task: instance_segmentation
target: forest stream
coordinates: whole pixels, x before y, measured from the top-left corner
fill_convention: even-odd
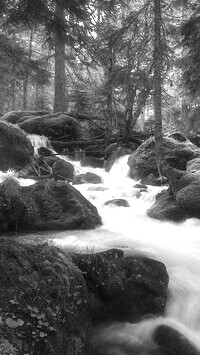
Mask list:
[[[168,299],[164,317],[151,318],[135,324],[127,323],[120,323],[98,328],[95,332],[95,339],[116,345],[114,352],[108,354],[127,354],[122,345],[127,343],[134,348],[135,344],[143,344],[152,346],[152,337],[153,329],[159,324],[167,324],[177,329],[189,339],[200,351],[200,239],[199,234],[200,220],[192,218],[180,223],[154,220],[147,216],[146,211],[153,204],[156,194],[165,187],[156,187],[150,186],[138,196],[138,190],[134,186],[137,182],[128,177],[129,169],[127,163],[128,155],[118,159],[108,174],[103,169],[87,167],[81,167],[79,162],[72,161],[76,171],[81,172],[90,171],[102,176],[103,184],[84,184],[75,186],[90,202],[96,206],[104,224],[94,230],[83,230],[55,232],[46,232],[41,234],[60,246],[69,248],[81,252],[87,250],[92,252],[112,248],[121,248],[126,255],[143,255],[165,263],[169,277],[169,284]],[[105,202],[114,199],[126,199],[130,207],[119,207],[112,204],[106,206]],[[45,139],[35,136],[31,138],[35,146],[44,146],[48,143]],[[21,183],[32,184],[31,180],[21,181]],[[144,351],[135,354],[149,354]],[[69,160],[66,156],[62,156],[63,159]]]

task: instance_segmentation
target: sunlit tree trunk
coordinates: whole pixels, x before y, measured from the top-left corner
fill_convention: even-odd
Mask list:
[[[25,76],[23,82],[23,110],[26,110],[28,107],[28,93],[29,77],[29,69],[27,68],[25,68]],[[32,57],[32,53],[33,37],[33,31],[31,30],[29,42],[29,59],[33,58]]]
[[[64,2],[65,1],[61,0],[56,2],[56,9],[55,14],[56,12],[57,21],[59,21],[59,26],[56,26],[55,35],[55,85],[54,106],[54,112],[64,112],[65,110],[65,54],[65,25],[64,23],[65,19]]]
[[[125,119],[125,134],[124,139],[127,143],[128,142],[130,138],[131,126],[133,118],[133,104],[136,93],[136,90],[134,86],[133,85],[131,74],[132,66],[131,55],[132,57],[130,45],[129,43],[127,46],[127,55],[126,53],[127,59],[127,68],[126,87],[126,100]]]
[[[162,126],[162,73],[161,75],[162,69],[162,57],[163,59],[162,51],[162,47],[161,28],[162,24],[161,9],[161,0],[154,0],[155,30],[154,34],[155,38],[154,43],[154,108],[155,130],[155,145],[156,161],[157,161],[159,176],[160,174],[160,169],[163,163],[163,149]]]
[[[105,117],[105,137],[106,145],[109,145],[112,128],[113,114],[113,89],[112,78],[112,74],[114,63],[114,57],[112,48],[110,48],[109,59],[108,63],[107,76],[107,91],[106,95],[107,101]]]

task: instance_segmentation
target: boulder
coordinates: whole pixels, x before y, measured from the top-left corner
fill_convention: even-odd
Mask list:
[[[106,207],[108,205],[114,205],[120,207],[130,207],[130,206],[127,200],[123,199],[111,199],[113,200],[111,200],[105,202]]]
[[[70,140],[75,140],[80,138],[82,129],[78,121],[64,113],[57,113],[53,114],[49,114],[42,116],[37,116],[31,117],[18,125],[26,132],[30,134],[44,135],[49,138],[56,139],[61,137],[65,140],[69,141]]]
[[[94,323],[101,321],[126,320],[133,321],[147,314],[162,314],[166,305],[168,282],[168,275],[165,266],[161,263],[157,261],[143,257],[124,257],[122,250],[112,249],[107,251],[93,254],[81,254],[72,256],[72,260],[80,269],[83,273],[89,293],[89,304],[91,317]]]
[[[75,176],[73,180],[73,184],[82,184],[87,183],[98,184],[102,183],[102,178],[98,175],[94,173],[88,172],[84,174],[79,174]]]
[[[34,154],[34,149],[30,141],[27,137],[24,131],[17,127],[5,121],[0,120],[0,170],[5,171],[12,168],[12,169],[19,170],[23,167],[30,162]]]
[[[180,170],[185,170],[187,162],[195,158],[200,157],[200,149],[193,144],[181,134],[177,133],[170,136],[163,137],[163,150],[165,161],[171,166]],[[135,179],[139,179],[144,178],[151,174],[158,177],[158,173],[157,166],[155,158],[155,144],[154,137],[151,137],[143,143],[138,149],[131,154],[128,161],[128,165],[130,166],[130,173],[131,177]]]
[[[101,218],[99,215],[97,210],[81,193],[68,183],[64,181],[56,181],[52,179],[40,181],[30,186],[21,187],[16,179],[7,177],[0,185],[0,231],[19,231],[48,230],[87,229],[94,228],[101,223]]]
[[[155,330],[154,335],[154,339],[155,343],[161,347],[164,353],[171,355],[200,355],[200,350],[197,349],[194,344],[193,344],[182,334],[177,330],[174,328],[167,325],[159,325]]]
[[[12,111],[7,113],[1,117],[1,120],[3,120],[10,123],[15,124],[21,122],[22,122],[23,118],[25,120],[33,116],[42,116],[48,114],[48,112],[44,111]]]
[[[1,324],[0,353],[3,355],[32,354],[71,355],[75,354],[86,355],[88,354],[91,324],[89,316],[87,291],[84,279],[80,271],[72,262],[70,257],[60,249],[41,243],[25,245],[12,239],[0,238],[0,275],[1,280],[0,297],[0,320]]]

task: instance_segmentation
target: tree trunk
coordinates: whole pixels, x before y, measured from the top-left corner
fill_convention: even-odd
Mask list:
[[[55,34],[55,85],[54,106],[54,112],[64,112],[65,110],[65,54],[65,17],[64,4],[63,0],[61,0],[56,2],[56,10],[55,12],[57,20],[57,24]]]
[[[126,55],[127,59],[127,68],[126,87],[126,102],[125,121],[125,134],[124,138],[126,142],[129,142],[131,129],[131,125],[133,117],[133,104],[136,93],[136,89],[134,88],[131,75],[132,65],[132,55],[130,46],[130,42],[127,47],[127,51]]]
[[[25,68],[25,76],[23,82],[23,110],[27,110],[28,104],[28,92],[29,76],[29,69],[27,68]],[[29,59],[33,58],[32,57],[32,52],[33,36],[33,31],[31,30],[29,42]]]
[[[154,133],[155,137],[155,145],[156,161],[157,161],[159,176],[160,174],[160,169],[163,163],[163,150],[162,127],[162,77],[161,73],[162,69],[162,49],[161,28],[162,24],[161,9],[161,0],[154,0],[154,4],[155,6],[154,10],[155,22],[154,56],[154,109],[155,129]]]

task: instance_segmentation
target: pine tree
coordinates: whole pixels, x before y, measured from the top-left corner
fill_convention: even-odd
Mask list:
[[[73,46],[77,38],[81,39],[83,28],[77,23],[70,23],[70,14],[74,16],[78,19],[83,20],[86,14],[85,5],[87,0],[72,1],[74,0],[53,0],[49,1],[43,0],[19,0],[10,4],[7,9],[7,24],[9,23],[27,26],[34,29],[39,25],[44,27],[46,35],[46,41],[54,47],[55,51],[55,86],[54,111],[65,111],[66,107],[65,100],[65,44],[67,43]]]

